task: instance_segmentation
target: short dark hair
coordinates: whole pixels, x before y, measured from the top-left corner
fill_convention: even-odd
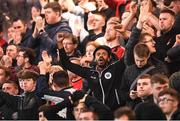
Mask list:
[[[64,32],[63,36],[64,34],[64,38],[68,38],[72,40],[73,44],[79,44],[78,40],[72,33]]]
[[[20,80],[23,79],[27,79],[32,78],[34,82],[35,81],[36,81],[39,75],[37,72],[30,70],[25,69],[20,71],[17,73],[17,75]]]
[[[170,87],[174,89],[180,93],[180,71],[178,72],[176,72],[171,75],[169,79],[170,81]]]
[[[53,78],[52,83],[55,83],[57,86],[62,87],[70,85],[69,84],[69,78],[67,72],[62,70],[62,71],[55,72],[53,75]]]
[[[92,11],[92,14],[94,14],[102,16],[106,22],[106,16],[104,12],[102,11],[94,10],[96,11]]]
[[[113,56],[112,55],[111,48],[105,45],[100,45],[94,50],[93,55],[95,59],[96,52],[101,49],[105,50],[108,54],[109,57]]]
[[[168,95],[169,95],[175,98],[178,102],[179,104],[180,100],[179,101],[180,97],[179,94],[176,90],[169,88],[167,89],[166,89],[162,91],[159,93],[159,97],[167,94]]]
[[[23,18],[19,17],[14,17],[13,20],[13,22],[17,22],[19,19],[25,26],[26,22]]]
[[[36,55],[33,49],[29,48],[21,48],[17,51],[22,52],[23,52],[23,55],[25,59],[27,57],[29,59],[29,63],[32,64],[34,63],[34,58],[35,60]]]
[[[150,55],[150,51],[146,44],[141,43],[137,43],[139,44],[136,44],[133,51],[135,55],[136,54],[138,57],[142,58],[145,57],[149,57]]]
[[[171,10],[166,8],[166,9],[161,10],[160,13],[160,14],[164,13],[168,13],[175,18],[176,16],[175,12],[174,12]]]
[[[121,107],[117,109],[114,113],[114,118],[119,118],[124,115],[126,115],[127,116],[129,120],[135,120],[135,114],[131,108],[126,106],[125,107]]]
[[[169,80],[167,76],[162,74],[158,74],[160,73],[152,75],[151,80],[151,84],[160,83],[160,84],[164,84],[169,83]]]
[[[141,77],[140,75],[138,79],[150,79],[151,77],[151,75],[149,74],[142,74]]]
[[[44,9],[50,8],[55,12],[59,12],[61,16],[62,10],[62,9],[59,3],[57,2],[50,2],[48,3],[44,6]]]
[[[7,84],[12,84],[15,88],[19,90],[19,86],[15,81],[11,81],[9,80],[5,82],[2,84],[9,83]]]

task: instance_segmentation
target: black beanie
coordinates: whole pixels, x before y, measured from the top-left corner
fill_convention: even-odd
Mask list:
[[[110,57],[112,55],[111,48],[105,45],[101,45],[97,47],[94,52],[93,55],[95,57],[96,52],[101,49],[106,50],[104,51],[108,51],[107,52]]]

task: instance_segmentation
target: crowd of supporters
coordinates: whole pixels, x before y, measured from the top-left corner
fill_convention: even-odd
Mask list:
[[[138,120],[180,120],[180,0],[1,0],[0,3],[0,120],[38,120],[42,121],[53,120]]]

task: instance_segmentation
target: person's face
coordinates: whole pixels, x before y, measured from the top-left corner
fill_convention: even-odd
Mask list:
[[[21,80],[19,80],[19,87],[23,90],[24,90],[23,87],[23,81]]]
[[[92,45],[88,45],[86,48],[86,56],[89,57],[93,57],[93,53],[96,48],[96,47]]]
[[[35,7],[32,7],[31,10],[31,15],[34,20],[37,16],[41,15],[40,14],[40,10]]]
[[[5,81],[6,83],[6,78],[5,71],[2,69],[0,69],[0,85],[2,85]]]
[[[75,119],[78,120],[79,120],[79,117],[80,113],[84,111],[85,109],[85,104],[83,103],[79,103],[75,108],[74,106],[74,111],[73,111]]]
[[[105,5],[105,4],[104,0],[96,0],[97,5],[100,7]]]
[[[43,112],[39,112],[39,121],[48,121],[46,117],[45,117]]]
[[[128,116],[124,114],[125,115],[120,116],[119,118],[115,118],[114,121],[129,121],[129,120]]]
[[[13,59],[15,59],[17,55],[18,51],[17,53],[17,47],[14,45],[9,45],[6,50],[6,55],[7,55]]]
[[[144,97],[149,96],[152,92],[151,84],[150,79],[146,78],[144,79],[139,79],[137,82],[137,91],[138,97]]]
[[[16,58],[17,62],[17,65],[20,66],[24,66],[25,62],[25,59],[23,54],[25,53],[20,51],[17,56]]]
[[[147,64],[148,60],[148,57],[144,57],[142,58],[138,57],[135,53],[134,56],[135,63],[138,68],[142,68],[143,67]]]
[[[105,20],[101,15],[93,14],[94,17],[93,20],[91,24],[92,24],[92,28],[93,30],[97,30],[102,29],[102,28],[105,24]]]
[[[145,38],[143,42],[143,43],[147,45],[148,48],[151,53],[155,53],[156,52],[155,43],[155,42],[151,36],[145,36]]]
[[[2,86],[2,91],[10,94],[11,95],[17,95],[18,94],[18,90],[13,84],[9,83],[4,83]]]
[[[140,4],[141,6],[145,6],[148,2],[148,0],[141,0]]]
[[[110,24],[108,24],[106,28],[105,37],[107,41],[114,41],[112,40],[116,39],[117,32],[116,31],[114,27],[114,25]]]
[[[84,121],[91,120],[91,121],[95,120],[94,117],[94,116],[93,112],[82,112],[81,114],[80,112],[79,119],[80,121]]]
[[[159,17],[159,25],[160,29],[162,32],[166,32],[170,31],[173,25],[174,25],[174,21],[175,21],[173,17],[174,16],[172,16],[168,13],[161,13]]]
[[[7,35],[8,35],[8,39],[12,39],[14,36],[14,31],[15,31],[13,27],[9,27],[11,28],[8,28]]]
[[[24,79],[22,80],[23,86],[24,93],[25,92],[30,92],[34,91],[36,86],[36,82],[31,78],[29,79]]]
[[[19,20],[14,22],[13,23],[13,27],[15,32],[21,33],[21,34],[26,32],[26,27],[27,29],[26,24],[25,26],[21,20]]]
[[[110,59],[110,58],[107,51],[103,49],[99,49],[95,54],[95,60],[96,62],[99,67],[105,67],[109,61]]]
[[[71,55],[74,54],[75,48],[76,50],[77,45],[73,43],[71,39],[67,38],[64,38],[64,39],[62,43],[64,48],[67,55]]]
[[[153,85],[152,83],[152,90],[153,96],[157,101],[158,99],[158,97],[159,93],[165,89],[169,88],[169,87],[168,83],[162,84],[158,83],[154,83]]]
[[[45,17],[46,21],[48,24],[52,24],[56,23],[58,18],[59,18],[59,12],[54,12],[51,8],[47,8],[46,10],[45,8]]]
[[[168,114],[170,114],[176,110],[178,105],[176,104],[178,104],[176,100],[171,96],[167,94],[166,94],[162,96],[159,96],[159,107],[162,109],[163,113]]]

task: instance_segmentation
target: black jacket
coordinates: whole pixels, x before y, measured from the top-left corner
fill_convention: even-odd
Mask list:
[[[41,60],[41,52],[44,50],[48,51],[50,55],[54,58],[57,56],[57,52],[56,39],[57,36],[56,36],[58,32],[63,32],[72,33],[71,29],[68,24],[68,22],[64,19],[62,17],[61,21],[60,21],[56,23],[51,25],[49,24],[45,27],[45,31],[38,35],[37,38],[32,38],[30,42],[29,43],[29,47],[34,48],[32,49],[36,49],[38,57],[37,56],[38,60]]]
[[[55,104],[60,102],[72,95],[73,91],[74,93],[75,91],[76,90],[71,87],[68,87],[63,89],[59,91],[54,91],[49,88],[48,83],[48,79],[47,75],[40,75],[38,79],[37,80],[37,88],[36,88],[37,90],[36,91],[39,96],[45,98],[45,99],[54,103],[55,103]],[[63,112],[63,111],[59,114],[62,116],[58,118],[60,119],[72,119],[72,114],[69,112],[72,112],[72,110],[73,109],[69,108],[67,110]]]
[[[172,115],[170,120],[180,120],[180,109],[178,108]]]
[[[23,120],[37,120],[38,118],[38,110],[40,102],[39,98],[35,95],[35,92],[23,93],[22,95],[18,96],[14,96],[10,95],[7,93],[0,91],[0,106],[4,105],[5,104],[9,105],[15,112],[18,112],[18,119]]]
[[[180,70],[180,45],[178,45],[168,50],[167,55],[170,60],[169,64],[168,62],[167,64],[169,68],[171,74]]]
[[[141,68],[138,68],[135,64],[130,66],[129,66],[125,69],[124,74],[122,80],[121,88],[120,89],[122,92],[123,96],[123,100],[127,102],[125,103],[127,103],[131,102],[131,98],[129,97],[130,89],[131,86],[135,79],[144,71],[150,67],[152,67],[152,65],[148,64]],[[161,72],[158,68],[154,67],[156,68],[154,68],[147,72],[147,74],[153,75],[154,74]]]
[[[156,37],[155,40],[156,44],[155,45],[157,53],[156,51],[155,55],[159,60],[164,61],[164,60],[167,56],[167,51],[172,48],[175,43],[176,39],[176,35],[180,33],[180,31],[178,31],[178,29],[173,27],[170,31],[166,33],[161,35],[160,37]]]
[[[134,27],[132,31],[132,32],[125,49],[126,49],[125,54],[124,61],[127,67],[128,66],[135,64],[134,59],[133,51],[134,47],[139,41],[140,36],[141,32],[141,30],[136,27]],[[157,54],[155,54],[158,53],[159,53],[159,50],[157,50],[156,53],[153,53],[154,54],[151,54],[148,61],[150,64],[155,66],[161,73],[166,74],[168,75],[169,71],[165,63],[164,64],[164,60],[162,61],[159,59],[157,58],[159,58]]]
[[[120,106],[120,105],[124,105],[124,102],[121,101],[120,95],[121,95],[119,91],[121,83],[121,79],[125,68],[125,66],[122,59],[113,63],[109,64],[109,66],[107,67],[100,73],[94,68],[81,67],[80,65],[74,64],[70,62],[64,50],[65,49],[61,49],[59,50],[62,64],[66,69],[71,71],[76,74],[86,79],[88,82],[89,87],[92,91],[94,95],[98,100],[102,102],[108,106],[113,110],[114,110]]]
[[[10,120],[17,119],[16,113],[18,112],[16,112],[11,108],[13,107],[8,106],[10,105],[5,104],[1,106],[0,109],[0,120]]]

